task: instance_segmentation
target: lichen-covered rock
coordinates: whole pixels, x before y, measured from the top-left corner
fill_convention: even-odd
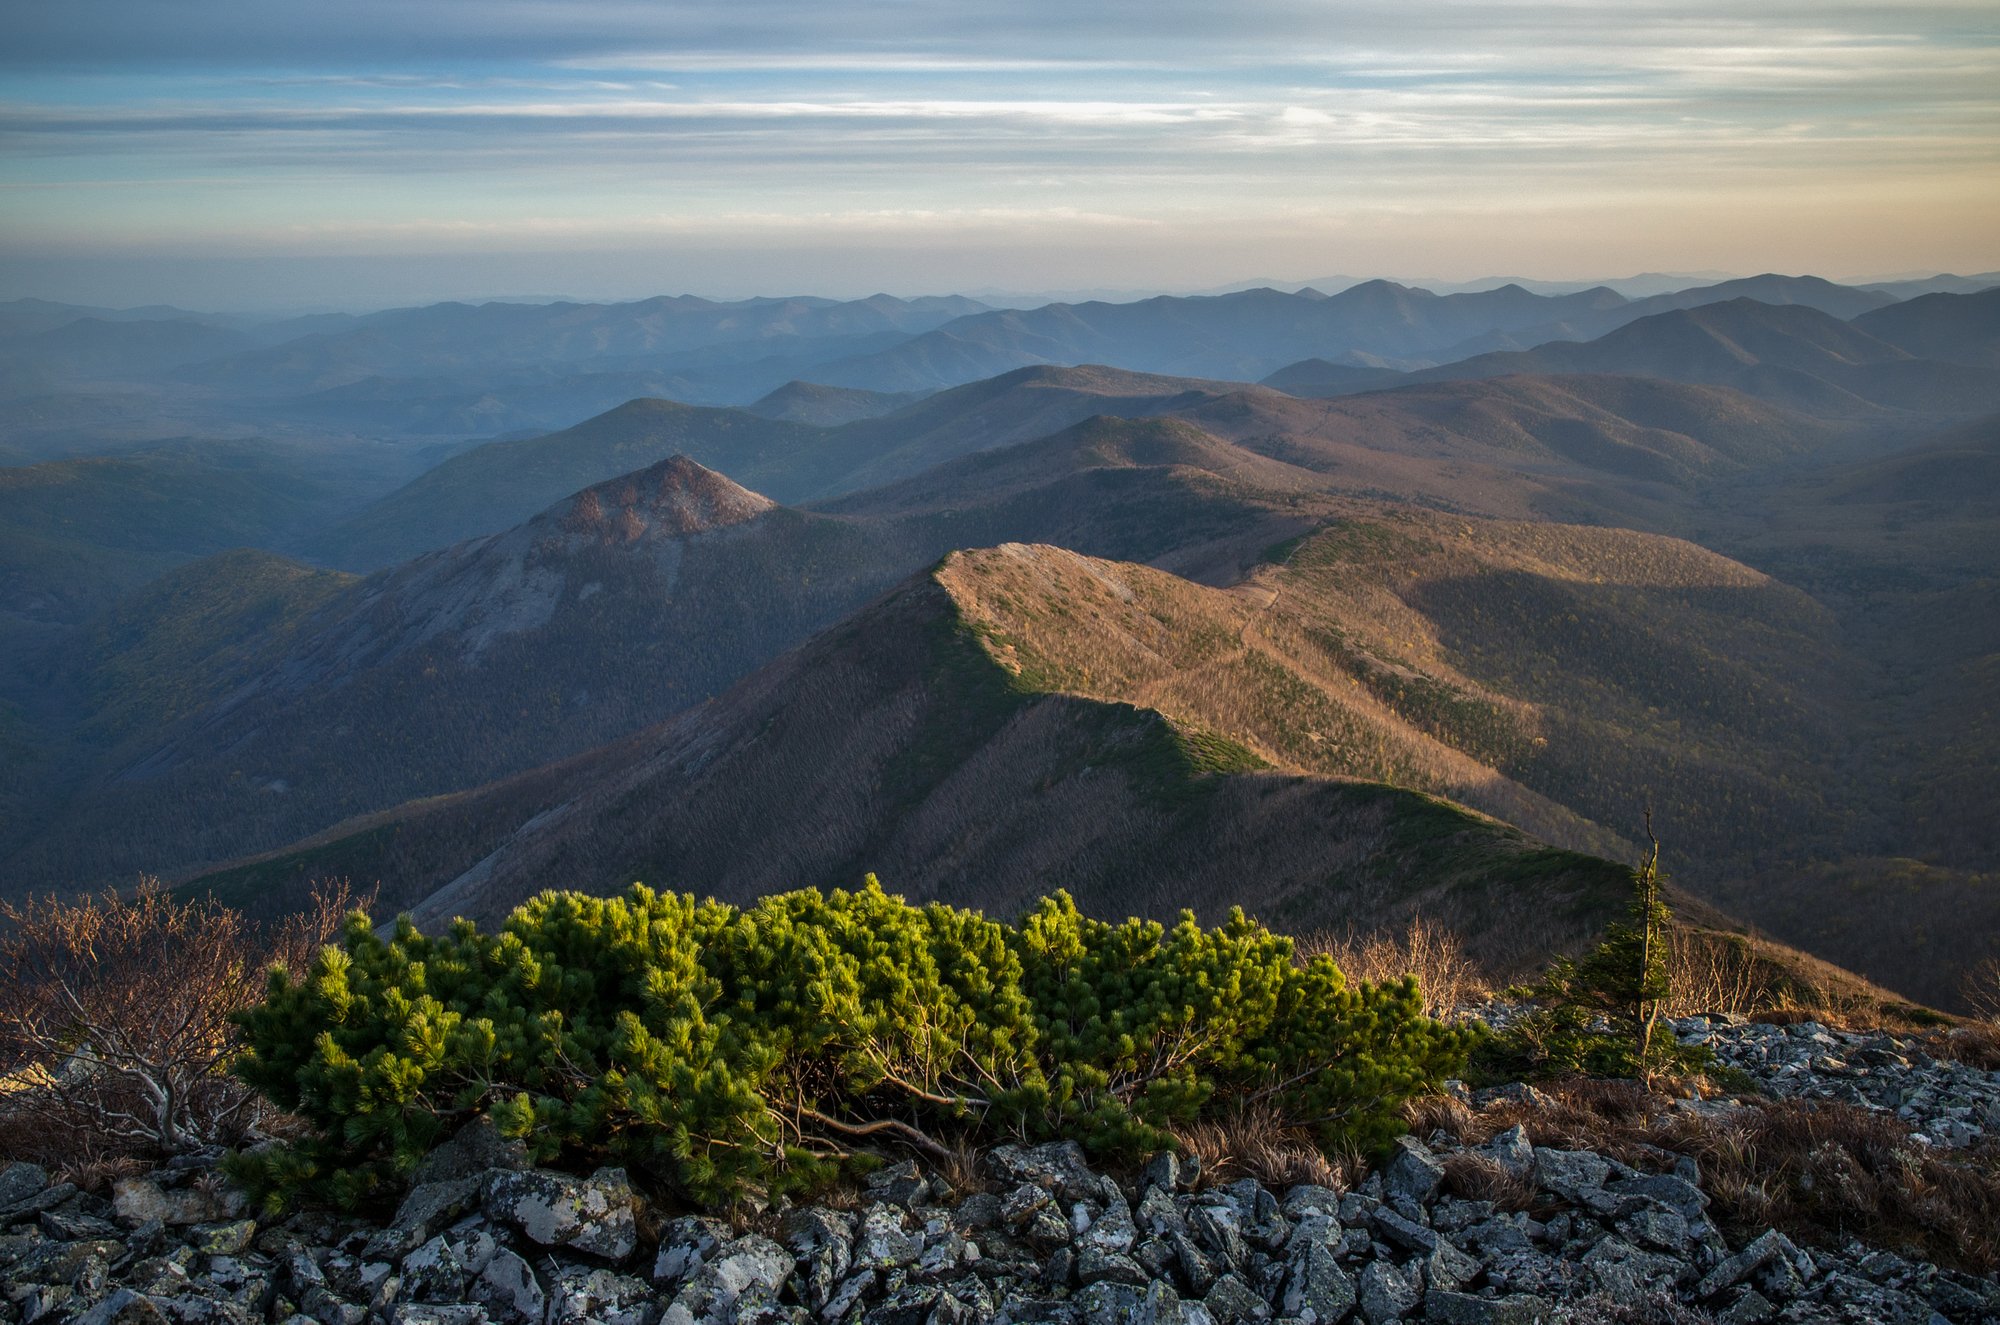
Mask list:
[[[651,1285],[643,1279],[604,1268],[551,1261],[547,1271],[547,1304],[544,1319],[547,1325],[652,1325],[661,1318]]]
[[[988,1169],[1005,1185],[1029,1183],[1048,1191],[1064,1203],[1103,1199],[1105,1181],[1090,1168],[1082,1148],[1073,1141],[1027,1147],[1004,1145],[994,1148],[987,1156]]]
[[[864,1269],[887,1270],[915,1263],[922,1251],[921,1241],[910,1236],[904,1229],[905,1217],[901,1210],[887,1205],[878,1205],[871,1208],[864,1217],[852,1251],[852,1265]]]
[[[1354,1281],[1336,1262],[1332,1253],[1324,1245],[1308,1245],[1289,1262],[1281,1308],[1284,1315],[1299,1318],[1309,1325],[1329,1325],[1346,1319],[1358,1303],[1358,1293]]]
[[[529,1263],[512,1249],[499,1247],[467,1287],[467,1297],[486,1308],[490,1318],[501,1325],[540,1325],[546,1314],[546,1293]]]
[[[1076,1299],[1085,1325],[1186,1325],[1187,1312],[1177,1293],[1171,1286],[1155,1282],[1144,1288],[1104,1281],[1086,1288]]]
[[[1483,1325],[1610,1319],[1711,1319],[1722,1325],[2000,1322],[2000,1278],[1961,1274],[1861,1243],[1805,1251],[1776,1230],[1756,1232],[1733,1249],[1711,1217],[1698,1165],[1648,1146],[1612,1155],[1533,1145],[1520,1127],[1500,1132],[1477,1151],[1540,1189],[1531,1213],[1445,1191],[1441,1175],[1455,1145],[1446,1132],[1405,1142],[1353,1192],[1240,1179],[1190,1190],[1189,1163],[1157,1156],[1123,1188],[1072,1145],[1005,1147],[988,1164],[994,1190],[962,1194],[912,1162],[889,1165],[852,1211],[804,1204],[737,1225],[690,1215],[650,1226],[622,1173],[610,1169],[587,1178],[528,1170],[471,1132],[381,1226],[315,1213],[264,1226],[227,1217],[186,1222],[185,1213],[217,1191],[207,1160],[126,1178],[107,1202],[21,1164],[0,1168],[0,1325],[245,1325],[258,1320],[300,1325],[558,1325],[598,1319],[628,1325],[733,1325],[979,1325],[996,1319],[1053,1325],[1390,1325],[1417,1320]],[[1907,1062],[1918,1111],[1937,1126],[1979,1115],[1934,1093],[1963,1074],[1923,1068],[1913,1050],[1856,1044],[1842,1032],[1730,1027],[1795,1083],[1838,1081],[1848,1066]],[[1727,1101],[1663,1102],[1727,1113]],[[623,1268],[651,1266],[651,1283]]]
[[[662,1230],[652,1273],[654,1284],[670,1294],[703,1265],[716,1249],[731,1240],[733,1235],[727,1224],[720,1220],[701,1216],[682,1216],[669,1221]]]
[[[1778,1230],[1769,1230],[1709,1272],[1695,1287],[1694,1296],[1700,1299],[1710,1298],[1760,1272],[1766,1272],[1756,1287],[1781,1300],[1795,1295],[1814,1268],[1811,1260]]]
[[[151,1297],[135,1292],[128,1288],[120,1288],[75,1318],[76,1325],[167,1325],[168,1317]]]
[[[1393,1154],[1382,1173],[1385,1190],[1390,1196],[1402,1196],[1421,1205],[1434,1199],[1444,1179],[1443,1166],[1423,1143],[1411,1137],[1401,1137],[1396,1140]]]
[[[416,1186],[468,1178],[483,1178],[491,1169],[524,1170],[530,1168],[523,1143],[517,1139],[502,1137],[489,1119],[477,1118],[465,1125],[451,1138],[428,1154],[412,1173],[411,1181]]]
[[[1371,1261],[1361,1274],[1357,1286],[1357,1302],[1362,1318],[1370,1325],[1385,1325],[1406,1318],[1415,1311],[1421,1299],[1421,1290],[1391,1261]]]
[[[776,1304],[786,1281],[795,1267],[792,1255],[781,1245],[761,1235],[748,1235],[723,1246],[679,1289],[662,1319],[662,1325],[724,1325],[752,1308]]]
[[[1542,1147],[1533,1151],[1533,1178],[1540,1188],[1572,1202],[1583,1202],[1588,1193],[1601,1192],[1611,1175],[1611,1167],[1607,1159],[1589,1151],[1574,1151]]]
[[[388,1318],[390,1325],[489,1325],[489,1318],[483,1308],[470,1304],[404,1304],[395,1308]]]
[[[150,1177],[128,1176],[114,1182],[112,1202],[117,1218],[128,1226],[135,1227],[156,1221],[167,1226],[182,1226],[225,1221],[232,1212],[231,1203],[220,1189],[198,1187],[166,1188]]]
[[[1534,1174],[1535,1150],[1522,1127],[1517,1125],[1495,1135],[1481,1152],[1491,1158],[1510,1174],[1518,1178],[1526,1178]]]
[[[1225,1274],[1216,1278],[1200,1302],[1217,1325],[1237,1325],[1241,1322],[1268,1320],[1275,1314],[1269,1302],[1235,1274]]]
[[[6,1211],[44,1192],[50,1185],[50,1175],[42,1166],[23,1161],[13,1161],[0,1168],[0,1211]]]
[[[841,1283],[847,1279],[852,1265],[853,1232],[848,1220],[829,1211],[809,1207],[787,1213],[780,1225],[780,1235],[799,1268],[801,1295],[807,1305],[816,1309],[825,1306]]]
[[[489,1216],[513,1225],[541,1246],[569,1248],[620,1263],[636,1251],[638,1201],[623,1168],[603,1168],[585,1178],[539,1170],[521,1171],[495,1170],[488,1173],[484,1182],[484,1206]]]

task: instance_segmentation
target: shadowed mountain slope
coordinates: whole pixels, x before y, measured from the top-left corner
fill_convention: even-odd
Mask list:
[[[1034,482],[1000,492],[969,481],[938,507],[887,496],[869,513],[830,514],[782,508],[681,457],[588,488],[514,530],[433,553],[346,589],[285,639],[219,673],[216,700],[122,752],[9,866],[10,877],[54,883],[145,867],[171,869],[261,848],[409,797],[462,788],[609,740],[702,700],[968,538],[1047,537],[1117,557],[1166,558],[1188,572],[1232,579],[1264,547],[1306,526],[1326,509],[1183,465],[1110,460],[1119,450],[1146,455],[1173,449],[1150,435],[1194,432],[1183,424],[1101,420],[1045,444],[1044,455],[1077,451]]]
[[[670,887],[694,880],[728,898],[876,869],[913,893],[1007,910],[1037,886],[1067,886],[1109,905],[1168,911],[1195,898],[1187,868],[1170,871],[1172,895],[1145,892],[1164,840],[1193,859],[1252,852],[1272,876],[1244,875],[1228,895],[1294,924],[1323,923],[1317,903],[1290,895],[1309,859],[1352,872],[1332,895],[1377,907],[1428,871],[1438,906],[1482,908],[1476,877],[1508,877],[1515,854],[1481,820],[1415,794],[1359,785],[1387,782],[1468,802],[1569,846],[1622,853],[1622,838],[1550,793],[1559,790],[1624,826],[1651,800],[1689,852],[1727,853],[1750,822],[1812,821],[1825,811],[1799,777],[1798,731],[1822,732],[1821,693],[1841,683],[1812,604],[1750,570],[1680,542],[1618,531],[1501,524],[1377,506],[1334,521],[1231,590],[1204,587],[1158,570],[1019,543],[961,554],[704,706],[602,751],[434,806],[416,806],[224,877],[231,889],[263,888],[331,868],[383,878],[396,905],[442,888],[423,913],[494,915],[540,886],[613,887],[636,876]],[[1552,636],[1519,637],[1523,610],[1549,619]],[[1715,800],[1742,805],[1740,820],[1701,821]],[[1237,773],[1194,795],[1202,770]]]
[[[1286,364],[1313,357],[1351,368],[1419,368],[1493,351],[1526,349],[1553,340],[1589,340],[1649,314],[1741,299],[1811,308],[1842,319],[1891,303],[1894,296],[1841,286],[1817,278],[1767,275],[1630,300],[1606,287],[1544,296],[1512,283],[1481,291],[1442,295],[1377,279],[1352,285],[1329,297],[1309,288],[1292,295],[1271,289],[1115,303],[1054,304],[1027,310],[993,310],[960,318],[899,345],[816,369],[815,380],[880,390],[904,390],[953,385],[1030,364],[1105,363],[1132,370],[1257,381]]]
[[[160,444],[122,454],[0,468],[0,617],[73,624],[170,567],[243,545],[288,546],[299,531],[338,517],[372,499],[396,480],[378,449],[363,445],[317,446],[203,439]]]
[[[223,698],[247,662],[264,655],[353,580],[351,576],[304,567],[273,554],[240,548],[170,570],[21,664],[16,705],[0,705],[12,746],[0,764],[0,857],[34,827],[48,823],[78,784],[120,750]]]
[[[770,419],[829,427],[893,413],[914,403],[922,397],[920,392],[881,393],[851,388],[827,386],[795,379],[744,407],[747,412]]]
[[[2000,287],[1977,293],[1933,293],[1854,318],[1855,327],[1916,357],[1986,369],[2000,368]]]
[[[163,320],[111,320],[85,316],[48,329],[0,337],[0,362],[38,372],[53,380],[140,378],[241,349],[252,342],[244,333],[182,318]]]
[[[1742,298],[1647,316],[1591,341],[1555,340],[1531,350],[1485,354],[1406,374],[1374,373],[1312,359],[1293,364],[1267,377],[1264,384],[1305,396],[1326,397],[1411,383],[1478,379],[1521,374],[1639,374],[1688,383],[1729,387],[1766,402],[1815,416],[1893,427],[1902,412],[1934,418],[1983,412],[2000,406],[2000,383],[1978,366],[1990,336],[1985,296],[1940,296],[1887,307],[1847,323],[1807,305],[1775,305]],[[1946,345],[1957,358],[1915,356],[1900,341],[1931,351]],[[1866,328],[1893,330],[1898,343],[1874,335]],[[1963,300],[1971,303],[1937,304],[1932,300]],[[1930,305],[1905,314],[1913,304]]]
[[[215,876],[204,886],[267,898],[304,873],[329,866],[385,880],[388,905],[412,905],[426,922],[457,913],[486,917],[558,881],[607,888],[637,876],[738,901],[809,881],[838,881],[872,868],[904,893],[1008,913],[1051,887],[1069,887],[1090,910],[1168,915],[1185,906],[1213,915],[1226,900],[1293,928],[1385,921],[1417,910],[1465,917],[1483,956],[1514,969],[1533,962],[1532,949],[1575,942],[1615,906],[1619,871],[1595,860],[1541,847],[1514,830],[1409,791],[1255,769],[1261,761],[1241,746],[1132,706],[1051,691],[1007,655],[979,601],[982,560],[1018,552],[960,554],[710,704],[607,749],[479,791],[352,825],[302,849]],[[1532,897],[1533,934],[1516,923]]]

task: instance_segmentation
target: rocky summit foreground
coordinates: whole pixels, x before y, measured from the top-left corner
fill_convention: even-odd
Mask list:
[[[1354,1190],[1218,1179],[1167,1153],[1123,1180],[1093,1167],[1074,1143],[995,1147],[957,1185],[908,1161],[878,1169],[858,1198],[739,1214],[735,1222],[651,1207],[618,1168],[581,1176],[527,1168],[511,1148],[477,1126],[432,1155],[388,1223],[359,1223],[316,1212],[259,1222],[205,1160],[120,1179],[106,1201],[20,1162],[0,1171],[0,1319],[16,1323],[321,1321],[327,1325],[529,1325],[716,1325],[733,1321],[836,1325],[947,1325],[984,1320],[1119,1325],[1434,1321],[1468,1325],[1563,1321],[1968,1323],[2000,1321],[2000,1280],[1953,1271],[1856,1241],[1806,1248],[1776,1229],[1723,1229],[1695,1160],[1655,1148],[1636,1166],[1601,1150],[1534,1145],[1518,1123],[1467,1146],[1448,1128],[1406,1138]],[[1942,1136],[1916,1145],[1960,1148],[2000,1121],[2000,1074],[1934,1061],[1896,1038],[1695,1018],[1675,1026],[1777,1097],[1837,1097]],[[1454,1105],[1462,1118],[1496,1124],[1543,1099],[1532,1086],[1479,1091]],[[1515,1202],[1466,1198],[1465,1170],[1514,1186]],[[1681,1103],[1684,1113],[1726,1113],[1728,1102]]]

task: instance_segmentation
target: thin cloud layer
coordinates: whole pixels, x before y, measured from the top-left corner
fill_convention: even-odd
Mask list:
[[[2000,29],[1990,3],[1724,5],[1536,3],[975,5],[504,3],[457,0],[322,7],[103,0],[19,12],[0,56],[0,279],[93,254],[462,250],[557,253],[700,241],[708,253],[758,252],[805,227],[820,245],[868,247],[891,216],[900,242],[959,253],[968,288],[1005,277],[1015,248],[1060,245],[1073,226],[1079,254],[1121,226],[1133,236],[1112,276],[1138,284],[1192,284],[1257,270],[1424,270],[1470,274],[1509,262],[1564,276],[1669,264],[1746,268],[1824,264],[1847,270],[1998,264],[1987,219],[2000,196]]]

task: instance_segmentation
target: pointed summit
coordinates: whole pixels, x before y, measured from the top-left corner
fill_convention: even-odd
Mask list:
[[[564,533],[589,537],[607,545],[631,544],[650,538],[677,538],[750,521],[778,504],[677,453],[645,469],[596,484],[574,495],[547,513]]]

